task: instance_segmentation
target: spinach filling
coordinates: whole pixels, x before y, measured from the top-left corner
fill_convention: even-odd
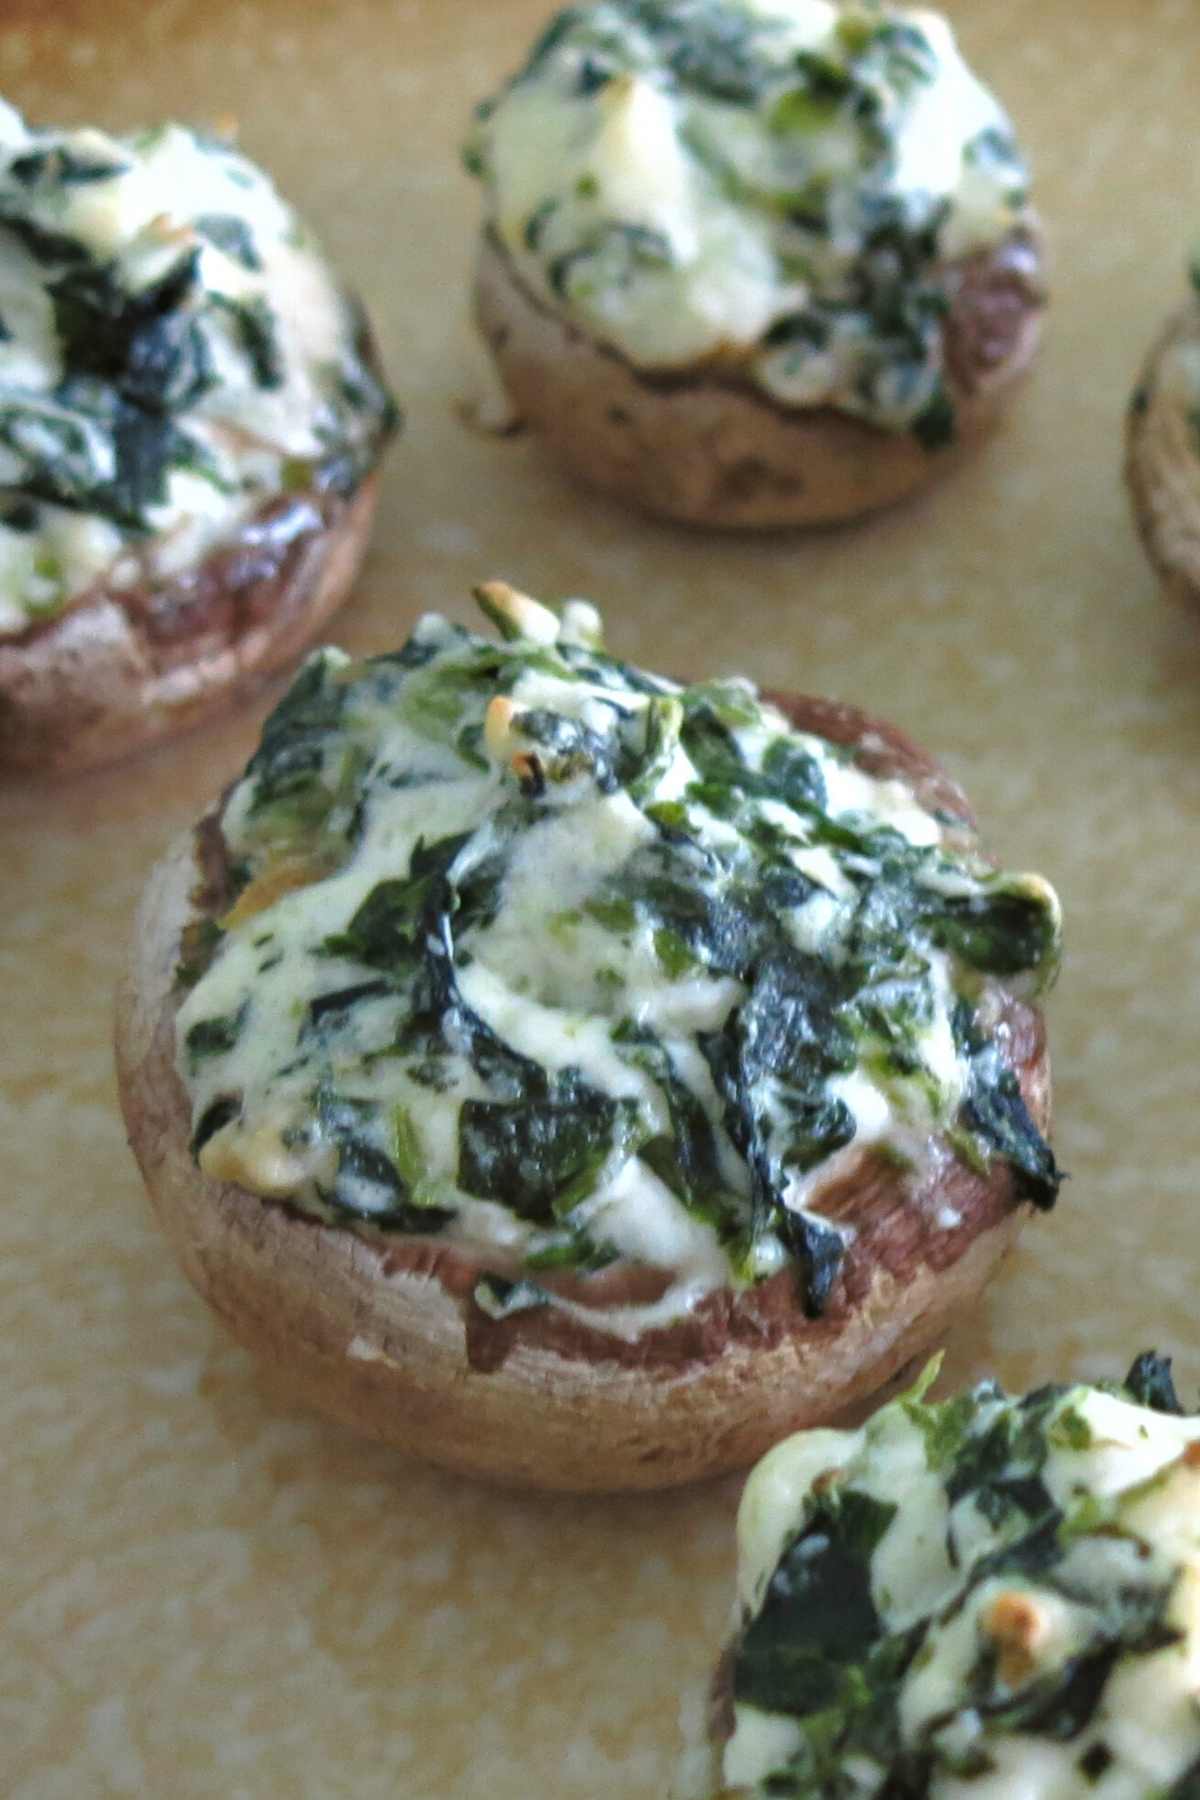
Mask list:
[[[464,154],[468,169],[490,186],[500,218],[508,218],[495,149],[507,103],[519,108],[535,90],[562,112],[577,115],[577,137],[591,125],[600,144],[615,84],[641,81],[669,100],[675,133],[709,216],[735,212],[756,223],[754,242],[768,243],[775,304],[747,365],[752,376],[786,403],[805,404],[813,369],[832,359],[840,369],[833,402],[891,429],[909,430],[931,453],[955,440],[955,405],[943,376],[943,326],[954,297],[954,276],[947,273],[955,203],[961,184],[985,185],[994,196],[992,236],[969,247],[988,248],[1026,223],[1027,174],[1006,120],[979,92],[958,157],[944,172],[944,192],[926,170],[920,183],[903,181],[908,141],[930,131],[923,111],[939,87],[967,79],[945,66],[946,49],[919,18],[866,4],[847,6],[813,42],[777,10],[735,0],[600,0],[568,8],[547,28],[505,90],[480,105]],[[550,296],[619,333],[626,304],[590,311],[598,295],[637,293],[692,280],[691,224],[678,233],[621,215],[619,199],[607,204],[603,160],[570,177],[547,167],[545,195],[521,222],[512,247],[536,259]]]
[[[837,1800],[859,1792],[895,1800],[928,1800],[942,1777],[970,1778],[994,1772],[997,1739],[1016,1732],[1071,1745],[1104,1715],[1105,1689],[1119,1666],[1179,1643],[1183,1633],[1167,1616],[1182,1570],[1123,1518],[1120,1500],[1100,1503],[1083,1492],[1067,1511],[1054,1503],[1042,1474],[1058,1450],[1087,1450],[1093,1438],[1085,1416],[1086,1389],[1047,1387],[1014,1402],[992,1382],[938,1405],[921,1397],[934,1372],[867,1426],[867,1447],[895,1442],[903,1419],[924,1438],[926,1466],[940,1479],[949,1511],[947,1553],[958,1582],[923,1616],[892,1623],[872,1564],[900,1505],[856,1485],[855,1456],[810,1491],[759,1602],[733,1643],[732,1685],[736,1702],[796,1721],[800,1745],[751,1791],[774,1800]],[[1008,1667],[986,1624],[988,1607],[1005,1582],[1071,1610],[1074,1630],[1065,1653]],[[1160,1412],[1178,1413],[1167,1361],[1149,1353],[1136,1361],[1117,1397]],[[940,1710],[925,1716],[913,1698],[923,1673],[941,1655],[951,1656],[956,1684]],[[1099,1738],[1081,1751],[1076,1766],[1092,1781],[1114,1762],[1114,1752]],[[945,1648],[972,1618],[976,1619],[970,1655]],[[1195,1779],[1195,1764],[1164,1795],[1187,1795]],[[964,1558],[955,1541],[961,1534],[972,1548]]]
[[[623,1252],[617,1191],[634,1166],[718,1252],[728,1280],[748,1284],[790,1262],[810,1313],[824,1310],[845,1256],[845,1234],[820,1213],[820,1182],[852,1143],[919,1167],[930,1136],[948,1136],[978,1169],[1007,1162],[1021,1194],[1050,1206],[1059,1175],[994,1034],[996,981],[1046,982],[1057,963],[1057,909],[1044,883],[992,872],[960,825],[948,836],[909,796],[862,778],[845,749],[794,731],[743,682],[678,687],[610,658],[572,616],[534,608],[541,621],[525,636],[502,611],[500,644],[430,618],[400,652],[357,664],[330,650],[311,659],[273,715],[224,816],[227,874],[220,916],[189,934],[181,967],[183,1060],[198,1101],[240,1096],[225,1135],[278,1117],[283,1147],[308,1162],[293,1203],[389,1229],[429,1231],[497,1206],[518,1223],[524,1267],[595,1269]],[[246,973],[241,1006],[207,1003],[206,986],[233,967]],[[271,1044],[271,1071],[248,1078],[241,1049],[256,1040]],[[877,793],[902,808],[871,811]]]
[[[105,521],[133,543],[161,530],[175,475],[193,476],[224,497],[273,491],[273,484],[224,431],[258,395],[284,389],[296,374],[285,348],[257,226],[233,209],[167,219],[177,195],[165,180],[163,218],[101,251],[108,239],[71,208],[129,177],[165,134],[114,144],[105,155],[88,140],[31,131],[28,148],[11,151],[0,173],[0,256],[45,299],[52,356],[28,321],[37,321],[37,308],[22,309],[21,342],[6,327],[2,344],[16,358],[11,378],[0,365],[0,495],[6,525],[24,507],[33,531],[53,520],[46,507]],[[319,390],[319,415],[310,422],[321,447],[291,486],[351,486],[367,470],[396,421],[395,408],[367,364],[358,312],[347,302],[339,339],[303,391]],[[228,148],[173,128],[188,157],[211,164],[211,191],[238,196],[237,177],[262,184]],[[211,246],[225,254],[241,273],[229,292],[211,266]],[[269,428],[258,458],[270,455]]]

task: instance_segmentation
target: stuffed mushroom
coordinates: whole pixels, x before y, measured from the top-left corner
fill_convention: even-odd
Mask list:
[[[829,0],[598,0],[560,13],[506,87],[479,107],[466,158],[485,188],[485,221],[476,289],[478,319],[516,408],[579,476],[648,511],[707,526],[780,526],[845,518],[887,504],[930,479],[986,428],[1035,351],[1044,302],[1040,230],[1029,202],[1027,170],[1004,112],[963,62],[946,22],[931,12]]]
[[[368,538],[379,457],[396,422],[362,313],[268,178],[226,141],[176,124],[128,134],[31,128],[9,108],[0,109],[0,770],[65,770],[109,760],[191,724],[299,655],[348,591]]]
[[[1148,1352],[1137,1359],[1123,1385],[1053,1384],[1016,1399],[990,1381],[942,1403],[925,1398],[936,1368],[859,1430],[802,1433],[771,1450],[747,1483],[738,1520],[739,1572],[734,1634],[714,1686],[711,1781],[697,1784],[724,1800],[883,1800],[1087,1800],[1190,1800],[1200,1781],[1200,1419],[1183,1415],[1166,1360]]]
[[[559,613],[495,582],[478,590],[499,642],[429,615],[399,652],[362,661],[319,651],[271,719],[244,775],[152,878],[143,904],[117,1031],[124,1113],[152,1198],[190,1276],[239,1338],[297,1376],[309,1398],[357,1426],[455,1468],[550,1488],[655,1487],[746,1464],[789,1428],[827,1418],[887,1379],[979,1290],[1029,1209],[1053,1204],[1059,1177],[1048,1142],[1049,1070],[1037,997],[1058,964],[1059,907],[1042,878],[1001,873],[984,858],[961,791],[898,732],[842,704],[760,694],[741,679],[679,683],[620,662],[602,648],[595,609],[570,601]]]

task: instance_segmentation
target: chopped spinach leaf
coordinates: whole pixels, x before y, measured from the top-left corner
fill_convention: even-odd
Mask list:
[[[384,1121],[377,1103],[354,1098],[322,1086],[315,1098],[315,1117],[320,1138],[336,1147],[337,1169],[334,1186],[321,1197],[335,1212],[402,1233],[436,1234],[454,1218],[454,1210],[421,1203],[421,1196],[403,1177],[394,1156],[382,1141]]]
[[[579,1081],[567,1097],[525,1101],[515,1104],[468,1099],[460,1111],[457,1184],[467,1194],[504,1203],[520,1216],[545,1224],[563,1215],[589,1194],[613,1149],[628,1113],[621,1105]]]
[[[524,227],[523,235],[526,248],[532,252],[537,250],[539,242],[545,228],[557,210],[559,204],[554,198],[540,203],[529,216]],[[511,636],[516,632],[510,627],[502,629],[502,635]]]
[[[1095,1742],[1079,1757],[1078,1768],[1090,1782],[1098,1782],[1115,1760],[1112,1753],[1103,1742]]]
[[[383,979],[376,979],[329,991],[312,999],[307,1006],[300,1034],[302,1043],[307,1039],[327,1037],[331,1027],[335,1032],[345,1024],[350,1014],[365,1001],[383,998],[390,992],[389,983]]]
[[[1014,1170],[1019,1194],[1044,1211],[1053,1208],[1063,1176],[1050,1148],[1033,1123],[1014,1072],[1004,1062],[996,1045],[979,1037],[969,1003],[960,1000],[955,1010],[953,1023],[956,1041],[970,1073],[962,1110],[963,1119],[989,1149],[1003,1156]]]
[[[811,753],[782,735],[772,742],[763,757],[763,773],[770,785],[770,796],[798,810],[812,809],[823,810],[827,803],[826,784],[818,761]]]
[[[965,1442],[979,1410],[980,1393],[978,1389],[944,1402],[928,1404],[918,1397],[903,1396],[899,1403],[909,1418],[921,1431],[924,1438],[926,1458],[929,1468],[936,1473],[941,1473],[953,1464]]]
[[[1058,1402],[1057,1392],[1048,1389],[1043,1398],[1018,1407],[998,1406],[992,1423],[970,1434],[959,1447],[952,1466],[945,1477],[946,1497],[952,1506],[969,1495],[978,1509],[995,1526],[1015,1512],[1032,1520],[1057,1519],[1057,1514],[1040,1476],[1049,1450],[1045,1421]]]
[[[140,408],[120,406],[115,415],[112,429],[116,466],[111,484],[99,486],[92,497],[99,502],[97,510],[107,512],[119,522],[139,531],[148,528],[147,509],[166,500],[170,466],[186,465],[198,456],[198,446],[168,418]]]
[[[715,1130],[702,1100],[681,1079],[667,1047],[654,1033],[627,1020],[613,1034],[620,1056],[649,1075],[657,1083],[667,1103],[672,1134],[652,1137],[638,1146],[638,1155],[660,1180],[699,1215],[717,1222],[730,1210],[729,1184],[723,1173]],[[733,1201],[734,1217],[741,1209],[740,1202]]]
[[[1173,1381],[1171,1359],[1146,1350],[1135,1359],[1123,1383],[1126,1392],[1139,1404],[1168,1415],[1183,1416],[1183,1411]]]
[[[789,957],[777,950],[759,965],[750,997],[737,1013],[734,1025],[740,1079],[744,1085],[755,1085],[770,1077],[805,1102],[819,1093],[830,1074],[853,1070],[857,1059],[853,1037],[840,1006],[842,997],[837,972],[817,956],[798,952]],[[834,1133],[841,1131],[840,1118],[830,1122]]]
[[[761,35],[771,35],[772,23],[769,17],[757,19],[724,6],[666,7],[653,0],[636,0],[625,8],[631,20],[657,39],[657,51],[677,82],[714,100],[737,104],[751,104],[757,97],[763,77],[755,40]]]
[[[592,779],[601,793],[610,794],[616,791],[620,783],[614,751],[600,734],[579,722],[543,709],[530,709],[519,716],[516,727],[520,737],[539,746],[538,762],[546,777],[553,782],[563,782],[585,775]]]
[[[126,161],[109,157],[85,157],[64,144],[37,149],[14,158],[8,165],[9,172],[21,184],[28,187],[44,182],[48,185],[74,186],[107,180],[127,172],[130,165]]]
[[[260,387],[270,390],[282,386],[286,374],[274,314],[268,302],[260,294],[244,299],[236,299],[221,293],[211,295],[212,304],[228,315],[233,326],[235,339],[251,368],[255,380]]]
[[[40,500],[67,506],[93,494],[104,484],[105,476],[97,471],[97,443],[86,424],[50,401],[34,400],[0,404],[0,442],[20,460],[22,467],[21,486],[27,502]]]
[[[412,853],[408,877],[387,879],[373,888],[351,919],[344,932],[325,938],[324,949],[327,954],[349,957],[370,966],[394,972],[414,964],[431,904],[445,902],[448,870],[471,836],[465,833],[446,838],[427,847],[421,839]]]
[[[0,203],[0,229],[7,230],[35,260],[46,266],[85,263],[89,260],[89,252],[83,244],[73,237],[41,226],[38,222],[13,206]]]
[[[1048,1431],[1048,1439],[1055,1446],[1083,1452],[1090,1448],[1093,1442],[1093,1432],[1085,1417],[1077,1408],[1067,1407],[1056,1416]]]
[[[956,953],[967,965],[990,974],[1009,976],[1043,968],[1055,955],[1055,920],[1038,895],[991,884],[972,895],[939,897],[929,905],[925,917],[933,942]]]
[[[596,1240],[571,1217],[561,1224],[532,1239],[534,1246],[525,1256],[525,1266],[530,1272],[568,1268],[586,1272],[603,1269],[619,1258],[619,1251],[608,1243]]]
[[[170,419],[117,400],[99,415],[91,416],[81,407],[33,397],[0,408],[0,439],[23,463],[18,482],[27,497],[82,511],[103,513],[138,535],[147,529],[146,508],[165,499],[168,470],[173,463],[203,467],[199,449]]]
[[[162,277],[132,294],[124,287],[115,264],[93,264],[67,270],[47,285],[65,362],[74,377],[93,377],[108,384],[129,404],[164,414],[186,408],[213,383],[211,364],[202,332],[186,302],[198,292],[198,250],[187,250]]]
[[[828,345],[830,338],[830,323],[815,312],[806,311],[787,314],[772,325],[764,336],[764,344],[770,347],[792,344],[813,350],[822,350]]]
[[[816,1216],[781,1205],[771,1216],[771,1225],[803,1272],[802,1295],[805,1312],[811,1318],[819,1318],[824,1311],[844,1259],[847,1241],[841,1232]]]
[[[344,932],[325,938],[324,948],[327,953],[351,957],[368,965],[392,970],[410,960],[415,954],[426,895],[424,884],[407,879],[389,879],[375,887],[353,916]]]
[[[663,232],[638,224],[602,219],[595,224],[589,239],[580,247],[553,258],[548,265],[548,279],[552,290],[562,298],[570,292],[574,280],[589,262],[603,258],[609,271],[608,278],[616,288],[630,285],[639,270],[670,268],[676,259],[670,239]]]
[[[239,1118],[242,1110],[241,1100],[233,1096],[221,1096],[214,1100],[205,1110],[196,1124],[189,1145],[191,1155],[196,1159],[207,1142],[226,1125]]]
[[[0,522],[6,529],[25,535],[35,532],[39,526],[41,517],[38,506],[33,500],[23,497],[0,502]]]
[[[464,1002],[457,981],[454,940],[449,912],[431,909],[423,942],[423,960],[410,993],[411,1014],[399,1023],[395,1048],[396,1054],[436,1064],[448,1053],[467,1058],[495,1101],[515,1105],[523,1095],[538,1098],[548,1095],[547,1076],[539,1063],[517,1051]],[[563,1077],[559,1086],[570,1087]]]
[[[316,847],[335,864],[354,842],[362,825],[360,784],[364,755],[351,729],[339,730],[346,716],[349,689],[336,656],[318,652],[305,664],[292,687],[265,722],[259,746],[246,769],[251,786],[247,832],[256,849],[278,855],[295,843]]]
[[[252,233],[246,221],[237,214],[206,214],[194,218],[194,227],[199,234],[249,272],[260,272],[263,267],[262,259],[256,247]]]
[[[479,1279],[472,1292],[475,1305],[490,1317],[497,1320],[544,1307],[549,1303],[549,1297],[544,1289],[527,1280],[512,1280],[493,1275]]]
[[[764,1602],[738,1643],[733,1687],[737,1700],[770,1711],[798,1715],[820,1712],[838,1702],[856,1667],[866,1662],[882,1631],[871,1588],[871,1559],[898,1508],[855,1489],[834,1487],[810,1501],[803,1524],[782,1557],[770,1581]]]
[[[640,754],[635,753],[631,766],[621,771],[632,799],[641,802],[651,797],[675,759],[683,718],[683,708],[674,696],[651,697],[645,711],[645,735]]]
[[[199,1021],[193,1024],[186,1033],[185,1042],[190,1069],[195,1072],[202,1063],[213,1057],[224,1055],[233,1049],[242,1033],[249,1010],[248,998],[232,1013]]]

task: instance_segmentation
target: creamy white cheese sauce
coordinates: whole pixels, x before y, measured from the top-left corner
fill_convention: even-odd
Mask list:
[[[880,1636],[926,1627],[895,1694],[896,1753],[933,1752],[928,1800],[1079,1800],[1096,1792],[1129,1800],[1176,1793],[1172,1784],[1200,1765],[1200,1418],[1165,1414],[1122,1394],[1083,1386],[1052,1392],[1033,1420],[993,1389],[938,1409],[916,1399],[891,1403],[859,1430],[804,1432],[772,1449],[749,1478],[738,1515],[738,1644],[767,1601],[771,1584],[822,1492],[864,1494],[895,1509],[870,1558],[870,1589]],[[736,1728],[723,1750],[723,1781],[740,1792],[791,1795],[787,1768],[801,1769],[805,1739],[803,1717],[746,1700],[736,1704]],[[1044,1704],[1109,1642],[1092,1707],[1078,1703],[1070,1731],[1011,1720],[995,1701],[1018,1702],[1025,1691],[1045,1694]],[[986,1504],[969,1447],[1008,1423],[1023,1433],[1008,1465],[991,1456]],[[979,1576],[980,1563],[1058,1518],[1056,1547]],[[854,1764],[866,1797],[882,1791],[888,1770],[852,1746],[837,1769],[847,1779]],[[1033,1475],[1045,1486],[1045,1513],[1029,1517],[1004,1498],[1003,1479],[1028,1483]],[[1139,1593],[1161,1607],[1157,1626],[1122,1630],[1122,1616]],[[953,1405],[966,1405],[970,1423],[953,1429],[945,1420]],[[796,1777],[795,1794],[834,1792]]]
[[[936,328],[938,266],[996,246],[1025,221],[1024,174],[1003,111],[964,64],[946,21],[926,10],[779,0],[601,0],[563,15],[548,29],[523,72],[480,111],[467,162],[485,181],[492,226],[526,286],[643,368],[668,371],[707,362],[734,365],[783,404],[805,407],[831,403],[894,429],[914,423],[936,394],[941,342]],[[896,280],[878,261],[896,254],[891,232],[904,242],[911,314],[908,336],[896,335],[882,291]]]
[[[102,576],[120,585],[185,569],[226,537],[272,494],[313,486],[314,471],[340,453],[361,461],[386,427],[386,398],[363,366],[355,314],[297,216],[262,172],[230,145],[175,124],[131,135],[33,129],[8,108],[0,149],[0,633],[53,615]]]
[[[851,1243],[854,1231],[821,1220],[821,1194],[865,1149],[892,1148],[920,1172],[959,1106],[969,1077],[952,1028],[962,970],[913,913],[914,941],[895,942],[882,864],[902,853],[915,870],[953,866],[981,909],[1013,884],[968,854],[942,847],[943,827],[904,783],[853,770],[844,749],[791,728],[743,682],[685,688],[623,668],[597,648],[595,613],[576,604],[557,617],[521,596],[509,596],[501,647],[430,617],[398,656],[360,665],[331,650],[311,660],[224,808],[222,826],[237,897],[220,922],[216,950],[178,1012],[178,1056],[205,1172],[351,1225],[432,1232],[539,1267],[589,1268],[614,1257],[670,1272],[670,1290],[651,1305],[572,1310],[628,1337],[684,1311],[713,1288],[758,1280],[784,1266],[813,1232]],[[790,1007],[808,1060],[772,1039]],[[854,1013],[863,981],[882,984],[871,1011]],[[900,872],[896,903],[913,910],[918,893]],[[823,1032],[842,1046],[828,1062]]]

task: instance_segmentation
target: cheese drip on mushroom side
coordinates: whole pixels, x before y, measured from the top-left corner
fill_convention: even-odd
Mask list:
[[[937,1369],[857,1431],[801,1433],[771,1450],[750,1477],[739,1512],[739,1598],[729,1666],[734,1728],[721,1748],[721,1791],[781,1800],[836,1800],[849,1794],[930,1800],[1188,1800],[1200,1781],[1200,1418],[1181,1415],[1166,1361],[1149,1352],[1137,1360],[1122,1388],[1058,1385],[1013,1400],[991,1382],[939,1405],[923,1399]]]
[[[1009,1162],[1020,1194],[1049,1206],[1059,1177],[1001,1051],[1000,986],[1033,993],[1052,976],[1058,953],[1058,903],[1040,877],[1000,874],[980,858],[970,831],[925,809],[905,781],[868,775],[845,747],[797,730],[741,679],[678,685],[606,655],[593,607],[568,601],[560,615],[497,582],[477,591],[499,643],[430,615],[396,654],[356,663],[332,649],[310,658],[220,818],[229,880],[220,915],[190,927],[181,973],[194,985],[178,1010],[178,1066],[192,1105],[195,1153],[205,1173],[359,1230],[437,1235],[481,1250],[497,1276],[475,1295],[491,1311],[566,1302],[549,1291],[564,1271],[581,1277],[618,1259],[665,1273],[665,1292],[637,1308],[604,1312],[607,1329],[635,1334],[686,1309],[715,1287],[749,1285],[791,1265],[808,1308],[821,1311],[845,1253],[847,1231],[821,1215],[822,1191],[869,1149],[912,1171],[913,1202],[930,1155]]]
[[[943,377],[942,323],[955,289],[949,266],[1028,232],[1027,174],[1005,113],[964,64],[947,23],[933,12],[870,3],[836,5],[830,0],[601,0],[560,13],[507,86],[480,106],[465,158],[485,186],[489,225],[531,292],[647,371],[705,370],[748,380],[786,407],[834,406],[890,430],[913,430],[931,449],[954,434],[953,404]]]
[[[228,143],[175,123],[120,137],[90,128],[64,131],[33,128],[0,103],[0,634],[18,632],[54,616],[101,578],[120,589],[170,576],[195,564],[275,495],[352,490],[395,425],[395,411],[367,360],[363,319],[336,282],[305,228],[265,175]]]

